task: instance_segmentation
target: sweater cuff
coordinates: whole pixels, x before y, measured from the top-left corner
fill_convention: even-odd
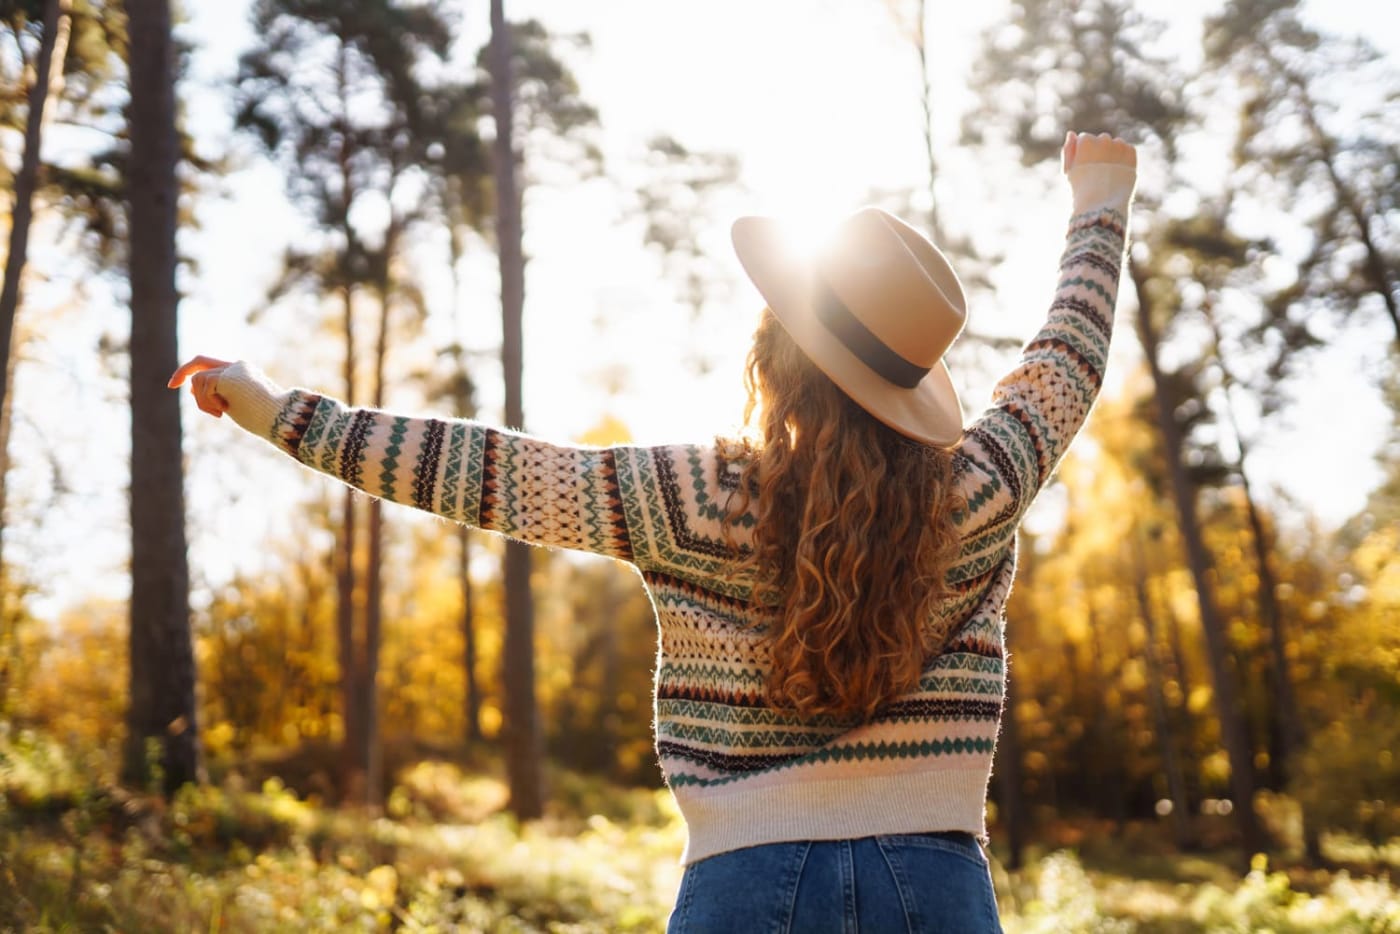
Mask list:
[[[214,391],[228,403],[227,413],[243,429],[266,440],[272,440],[275,422],[289,394],[250,363],[239,361],[225,368],[217,380]]]
[[[1073,214],[1079,214],[1102,209],[1114,209],[1125,213],[1132,199],[1136,182],[1136,168],[1122,164],[1096,162],[1076,165],[1067,175],[1073,192]]]

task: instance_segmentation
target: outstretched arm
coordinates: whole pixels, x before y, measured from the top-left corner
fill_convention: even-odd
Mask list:
[[[330,397],[300,389],[284,390],[248,364],[198,356],[177,370],[168,383],[174,389],[188,381],[199,409],[219,418],[226,413],[243,428],[270,442],[305,465],[339,479],[371,495],[532,543],[599,553],[629,561],[637,560],[644,535],[629,528],[625,509],[628,496],[634,495],[640,450],[559,445],[469,420],[409,417],[367,408],[350,408]]]
[[[1000,501],[1001,509],[981,509],[983,522],[1020,516],[1047,480],[1084,422],[1101,387],[1108,352],[1132,195],[1136,178],[1136,153],[1131,145],[1106,135],[1068,134],[1063,151],[1063,166],[1073,193],[1073,207],[1056,290],[1045,325],[1026,346],[1018,363],[996,386],[991,406],[968,430],[962,449],[972,469],[964,477],[970,502]]]

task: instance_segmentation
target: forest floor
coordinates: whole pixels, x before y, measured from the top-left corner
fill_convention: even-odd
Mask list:
[[[0,749],[0,931],[410,931],[569,932],[662,931],[680,878],[684,825],[665,792],[617,787],[563,771],[550,774],[551,804],[546,819],[521,827],[504,812],[506,788],[490,762],[470,773],[451,763],[424,761],[400,771],[383,816],[325,806],[269,777],[256,785],[231,773],[202,788],[187,788],[172,801],[119,790],[53,745],[32,739]],[[997,844],[992,849],[993,874],[1007,932],[1397,932],[1400,926],[1400,839],[1380,848],[1335,835],[1323,838],[1333,868],[1323,871],[1257,857],[1246,874],[1241,854],[1227,850],[1187,854],[1172,851],[1159,828],[1068,822],[1042,829],[1049,842],[1031,849],[1025,870],[1007,871]]]

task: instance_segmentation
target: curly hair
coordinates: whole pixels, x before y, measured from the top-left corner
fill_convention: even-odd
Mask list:
[[[766,639],[772,658],[767,688],[769,703],[802,716],[869,720],[881,706],[916,687],[927,660],[945,648],[952,625],[936,613],[948,590],[944,576],[960,550],[954,513],[966,505],[952,484],[953,447],[940,448],[908,439],[868,414],[807,359],[770,310],[765,309],[750,351],[745,378],[748,400],[743,417],[751,438],[741,443],[746,459],[736,501],[729,504],[724,517],[726,535],[752,504],[754,508],[753,546],[739,559],[754,580],[753,601],[771,610]],[[753,439],[755,409],[761,409],[761,439]]]

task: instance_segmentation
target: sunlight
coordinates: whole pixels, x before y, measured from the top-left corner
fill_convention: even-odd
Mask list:
[[[845,201],[815,199],[809,194],[818,188],[799,185],[801,194],[775,201],[772,208],[774,218],[778,221],[782,235],[797,256],[805,260],[815,259],[832,241],[834,233],[845,216],[854,208]]]

